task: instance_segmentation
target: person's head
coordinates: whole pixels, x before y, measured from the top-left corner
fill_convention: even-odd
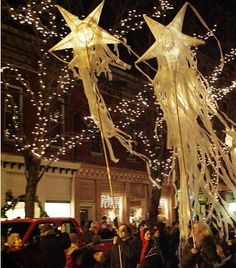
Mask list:
[[[22,241],[21,241],[19,233],[11,233],[9,236],[7,241],[9,248],[13,247],[20,248],[22,245]]]
[[[46,236],[46,235],[54,233],[54,229],[53,225],[52,225],[48,223],[44,224],[43,225],[41,228],[40,233],[41,231],[41,236]]]
[[[193,224],[193,234],[196,235],[201,234],[205,236],[207,236],[211,235],[211,232],[208,226],[205,224],[198,222],[197,222]]]
[[[200,222],[196,222],[195,224],[194,222],[192,229],[194,238],[196,242],[196,244],[200,244],[205,237],[212,236],[212,234],[209,227],[205,224]]]
[[[62,233],[67,232],[67,228],[66,224],[62,224],[61,227],[61,231]]]
[[[150,228],[144,228],[143,232],[144,236],[144,240],[150,240],[151,238],[151,232]]]
[[[104,253],[105,252],[97,251],[99,252],[95,252],[93,255],[93,259],[97,262],[99,263],[104,261],[105,258]]]
[[[154,228],[154,236],[158,238],[159,236],[160,238],[160,229],[159,231],[158,227],[154,226],[153,230]]]
[[[98,222],[92,222],[90,227],[89,230],[96,234],[98,234],[100,227]]]
[[[118,234],[121,239],[126,239],[128,235],[128,229],[126,224],[121,224],[118,229]]]
[[[101,220],[100,228],[103,229],[109,229],[109,225],[107,221],[107,217],[105,216],[103,216]]]
[[[103,223],[106,223],[107,221],[107,217],[104,215],[101,219],[102,224]]]
[[[69,235],[71,243],[76,244],[80,243],[79,242],[79,238],[77,234],[75,233],[70,233]]]

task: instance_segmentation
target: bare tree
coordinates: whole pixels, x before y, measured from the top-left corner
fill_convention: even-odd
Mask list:
[[[79,82],[74,80],[67,67],[49,55],[48,50],[68,32],[55,7],[56,2],[60,4],[74,14],[86,15],[99,4],[99,0],[89,1],[48,1],[29,0],[21,1],[2,1],[2,23],[9,25],[8,30],[12,31],[15,47],[18,51],[17,55],[2,54],[2,61],[3,71],[2,76],[4,100],[9,112],[10,122],[6,129],[4,134],[15,142],[17,150],[23,154],[25,163],[26,190],[25,195],[26,204],[25,209],[26,217],[34,217],[34,204],[38,183],[51,163],[56,160],[78,143],[85,142],[88,132],[74,133],[69,132],[65,133],[63,127],[64,122],[63,109],[68,94],[75,86],[79,86]],[[152,161],[153,173],[154,177],[161,182],[167,175],[171,165],[169,153],[165,148],[165,128],[158,106],[153,99],[152,89],[142,92],[143,97],[150,106],[137,95],[134,101],[128,103],[127,110],[134,111],[131,118],[124,117],[120,121],[120,126],[138,122],[137,105],[144,108],[141,116],[148,111],[146,119],[155,118],[159,112],[162,127],[158,129],[156,135],[152,134],[156,122],[150,122],[150,127],[145,130],[137,128],[136,135],[138,143],[142,145]],[[133,31],[140,30],[139,35],[143,36],[142,26],[144,22],[142,17],[142,13],[158,16],[165,13],[169,9],[162,4],[169,1],[160,1],[154,11],[153,6],[157,2],[152,0],[132,1],[115,1],[105,1],[104,11],[111,15],[101,18],[101,24],[105,25],[110,32],[122,38]],[[32,111],[31,133],[27,132],[26,123],[24,119],[26,111],[20,109],[20,104],[17,94],[24,98],[28,111]],[[145,38],[133,38],[131,34],[130,44],[134,44],[136,50],[140,52],[152,42],[149,34],[148,39],[148,45]],[[161,194],[160,190],[155,190],[152,213],[152,217],[156,218],[158,204]],[[15,84],[22,90],[16,94],[15,88],[11,84]],[[24,37],[16,41],[20,32]],[[68,61],[68,52],[62,56]],[[123,103],[121,100],[118,106],[122,107]],[[23,57],[19,54],[24,49]],[[5,37],[3,44],[8,43]],[[120,118],[124,115],[121,111]]]
[[[86,140],[83,133],[72,135],[63,131],[62,127],[64,120],[62,112],[66,96],[76,83],[68,71],[66,67],[48,54],[48,50],[53,44],[55,40],[65,35],[68,29],[63,26],[64,22],[57,15],[54,1],[36,1],[30,0],[23,3],[17,3],[14,1],[3,1],[3,22],[10,25],[12,21],[16,21],[14,28],[18,29],[18,33],[22,33],[22,39],[29,40],[24,42],[25,53],[29,56],[22,60],[20,55],[22,50],[22,45],[21,41],[16,42],[16,48],[19,53],[10,58],[3,55],[3,91],[5,102],[12,116],[9,125],[5,131],[5,135],[14,140],[16,144],[18,151],[23,153],[25,166],[26,187],[25,194],[25,217],[34,217],[34,205],[38,183],[41,179],[50,164],[57,159],[76,144]],[[103,22],[108,25],[112,23],[114,33],[118,34],[122,29],[120,22],[122,17],[127,16],[130,6],[129,1],[125,1],[122,5],[112,0],[105,8],[114,14],[112,22],[108,20]],[[15,96],[16,95],[12,84],[16,84],[22,89],[20,93],[26,103],[28,111],[32,111],[32,116],[33,122],[32,131],[28,132],[24,119],[26,111],[21,111],[18,100]],[[88,5],[79,0],[76,7],[73,0],[73,13],[81,13],[85,15],[98,4],[98,0]],[[133,3],[132,8],[144,7],[149,1],[137,1],[137,3]],[[64,7],[70,9],[72,6],[72,1],[65,1]],[[67,55],[65,54],[63,59],[67,60]]]
[[[75,82],[65,67],[49,56],[47,51],[52,45],[53,38],[57,35],[56,23],[58,23],[55,14],[54,5],[50,1],[37,5],[32,1],[26,1],[25,5],[10,6],[5,2],[3,6],[4,16],[3,22],[8,23],[9,15],[20,24],[15,25],[15,33],[10,26],[6,31],[13,31],[11,34],[17,33],[17,36],[21,36],[18,42],[15,36],[15,49],[19,51],[12,56],[9,60],[5,54],[3,57],[3,70],[2,79],[5,104],[11,117],[7,119],[9,120],[4,133],[7,138],[15,141],[18,151],[23,153],[25,166],[26,189],[25,190],[25,217],[34,217],[34,204],[36,197],[37,185],[50,164],[70,149],[77,143],[82,141],[85,135],[81,134],[66,133],[63,128],[64,122],[63,112],[66,98],[71,89],[75,86]],[[32,127],[23,120],[27,112],[31,112]],[[27,57],[31,57],[27,63],[27,59],[22,63],[22,51],[27,54]],[[22,111],[20,106],[23,100],[24,104],[24,110]],[[14,85],[21,89],[21,91],[16,92]]]

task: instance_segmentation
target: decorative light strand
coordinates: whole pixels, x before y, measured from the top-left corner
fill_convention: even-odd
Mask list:
[[[50,38],[61,38],[68,34],[68,29],[58,24],[59,21],[54,14],[55,6],[52,0],[43,0],[39,2],[35,1],[17,9],[11,8],[9,9],[12,19],[19,22],[20,24],[34,26],[36,30],[42,37],[42,45],[41,49],[42,59],[38,61],[38,74],[40,89],[37,94],[30,86],[28,82],[21,73],[18,68],[14,68],[10,66],[6,66],[11,72],[15,72],[17,79],[24,87],[31,98],[32,105],[37,109],[38,122],[36,122],[33,132],[35,142],[30,145],[26,143],[21,149],[19,144],[23,143],[23,137],[15,135],[15,139],[20,142],[16,145],[19,151],[30,147],[34,153],[49,160],[59,159],[59,156],[65,154],[66,150],[73,148],[77,144],[81,144],[88,141],[90,136],[95,136],[98,130],[89,117],[84,118],[89,127],[87,130],[82,130],[81,134],[75,136],[61,135],[57,135],[50,139],[47,136],[50,119],[49,114],[51,103],[59,97],[67,93],[70,89],[74,87],[74,81],[67,67],[62,68],[55,87],[50,89],[50,94],[47,95],[48,88],[47,85],[47,77],[50,73],[43,60],[50,60],[46,47],[44,48]],[[150,92],[154,92],[150,85],[146,84],[143,91],[134,96],[132,100],[122,99],[119,104],[109,109],[114,114],[118,113],[122,114],[119,121],[116,125],[125,129],[130,126],[134,125],[144,113],[153,108],[149,106],[152,101],[157,112],[161,113],[153,95],[150,100]],[[160,142],[162,138],[160,133],[149,138],[145,135],[143,131],[135,131],[134,134],[144,146],[145,150],[152,161],[152,166],[153,170],[162,170],[163,177],[168,175],[171,168],[172,157],[170,157],[165,161],[159,162],[156,156],[156,148],[151,148],[151,139]],[[118,37],[123,37],[131,31],[135,31],[141,29],[144,23],[142,13],[134,9],[129,11],[127,17],[122,19],[119,26],[115,32]],[[236,82],[234,81],[229,82],[230,86],[222,88],[213,88],[216,82],[222,73],[219,69],[217,65],[212,74],[207,77],[211,86],[211,91],[212,97],[218,100],[222,99],[226,94],[235,88]],[[166,16],[165,12],[174,8],[168,1],[161,0],[159,6],[154,6],[151,13],[146,15],[155,18],[159,18],[162,16]],[[229,63],[235,59],[235,49],[231,49],[229,53],[225,55],[225,63]],[[61,146],[56,152],[48,157],[46,157],[49,148],[52,145],[56,146],[58,143]],[[63,119],[62,114],[58,111],[56,117],[51,114],[51,118],[58,124]],[[164,119],[160,116],[156,123],[158,131],[163,129],[163,125]],[[16,126],[18,129],[19,112],[16,111],[14,118]],[[213,35],[210,32],[205,35],[199,37],[206,40]],[[68,50],[63,57],[65,61],[69,61],[69,55]],[[211,32],[215,32],[217,25]],[[48,20],[45,24],[45,16]]]

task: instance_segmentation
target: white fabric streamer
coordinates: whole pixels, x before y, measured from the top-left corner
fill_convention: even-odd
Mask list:
[[[236,124],[221,115],[216,104],[209,95],[209,86],[207,81],[197,69],[197,62],[190,48],[192,46],[204,45],[204,41],[186,35],[181,32],[185,13],[188,3],[186,3],[181,9],[171,23],[165,26],[146,16],[144,18],[156,40],[152,46],[136,61],[136,67],[152,82],[156,97],[163,111],[164,117],[167,124],[167,145],[168,149],[172,149],[174,153],[173,158],[177,156],[178,162],[180,186],[178,198],[179,206],[179,215],[181,239],[186,240],[189,234],[189,223],[192,221],[193,217],[198,215],[200,219],[204,218],[200,210],[199,193],[203,193],[207,198],[209,205],[207,213],[207,220],[211,220],[217,222],[216,226],[221,231],[227,233],[228,229],[228,225],[234,225],[232,220],[236,220],[235,215],[229,211],[226,203],[221,197],[213,181],[213,174],[215,175],[216,183],[223,181],[233,193],[236,193],[236,167],[233,165],[228,153],[224,151],[222,143],[217,136],[212,126],[211,118],[214,116],[224,125],[226,129],[230,129],[230,124]],[[158,64],[158,70],[153,80],[137,66],[139,62],[147,60],[153,58],[157,58]]]
[[[75,77],[82,80],[85,92],[88,102],[91,116],[103,135],[111,160],[115,163],[119,161],[114,154],[110,139],[114,137],[125,147],[128,152],[137,156],[146,162],[146,166],[149,178],[154,185],[159,186],[151,177],[150,166],[150,160],[144,155],[133,150],[133,142],[132,137],[115,126],[102,96],[99,91],[97,84],[97,77],[103,73],[111,80],[112,78],[112,73],[109,66],[112,65],[124,69],[130,68],[131,67],[119,58],[117,44],[121,43],[121,41],[107,32],[98,25],[104,1],[103,1],[83,20],[81,20],[58,5],[58,8],[71,30],[71,32],[61,41],[49,50],[51,52],[64,49],[71,48],[73,49],[73,58],[68,64]],[[115,45],[116,55],[111,51],[107,44],[111,44]]]

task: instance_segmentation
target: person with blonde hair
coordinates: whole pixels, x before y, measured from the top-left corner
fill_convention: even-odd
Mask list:
[[[8,250],[11,251],[19,251],[21,249],[22,245],[22,243],[19,233],[11,233],[8,237],[7,242],[8,246]]]
[[[76,262],[76,258],[73,257],[73,253],[77,250],[79,249],[79,238],[77,234],[75,233],[70,233],[69,235],[71,243],[70,247],[69,248],[65,250],[66,258],[66,264],[64,268],[75,268],[77,267]]]
[[[7,247],[6,260],[5,267],[9,267],[14,268],[22,267],[22,264],[23,260],[21,252],[22,246],[22,242],[20,236],[20,234],[15,232],[10,234],[9,235],[7,239]]]
[[[182,268],[192,268],[198,266],[198,268],[213,268],[215,264],[219,263],[219,257],[217,254],[215,241],[210,229],[206,224],[199,222],[195,222],[192,227],[192,235],[183,249],[181,261]]]

